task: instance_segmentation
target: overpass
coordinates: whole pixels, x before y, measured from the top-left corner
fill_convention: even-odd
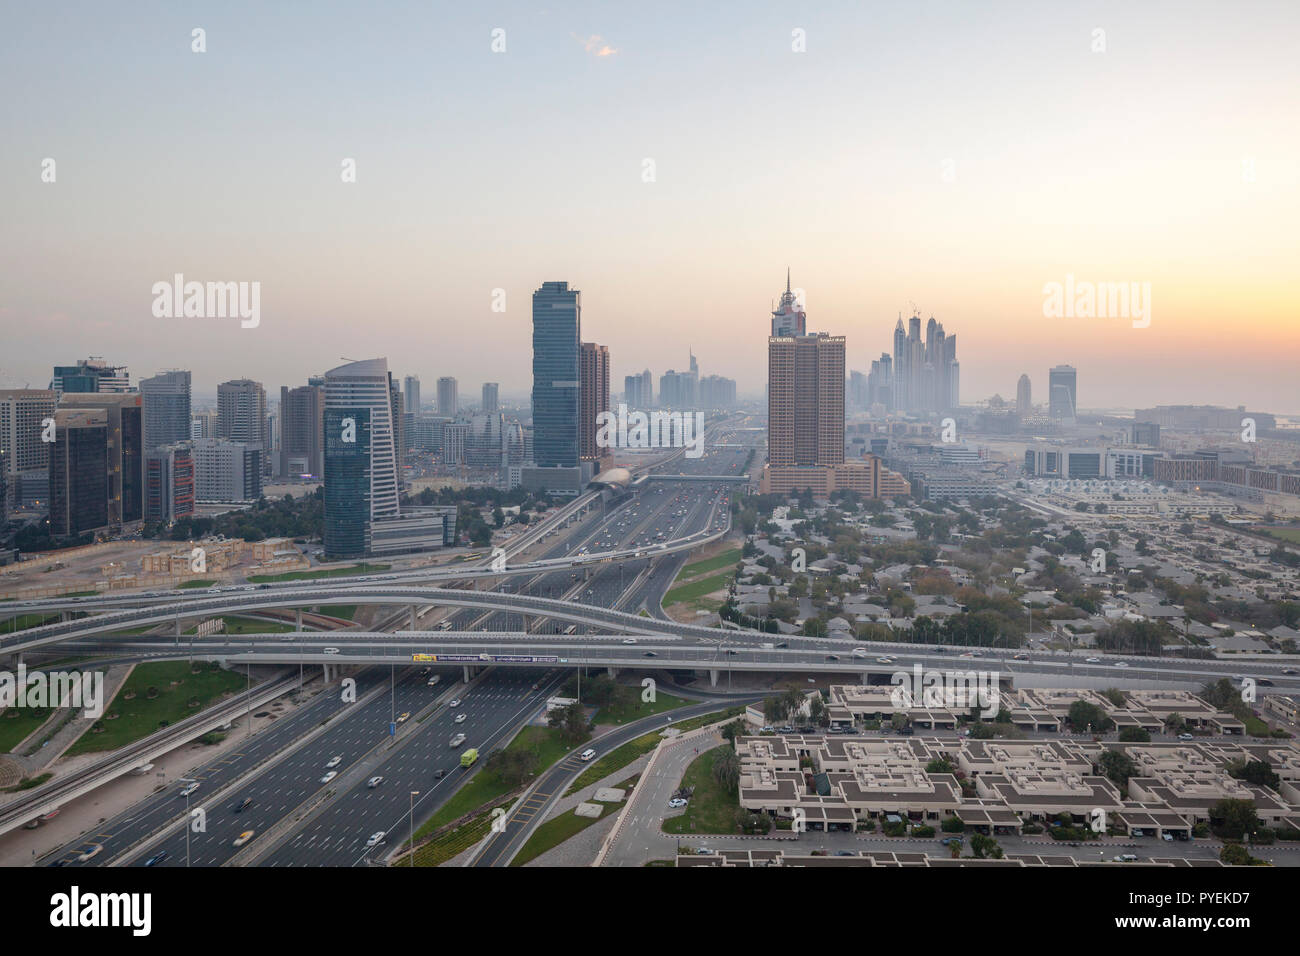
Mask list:
[[[159,659],[194,658],[234,663],[351,665],[392,664],[452,664],[472,668],[492,666],[549,666],[647,670],[689,670],[707,672],[715,686],[722,671],[843,674],[868,684],[872,675],[885,677],[918,663],[929,670],[996,672],[1003,678],[1031,686],[1058,687],[1136,685],[1200,684],[1246,670],[1257,677],[1267,673],[1275,683],[1260,692],[1300,693],[1300,675],[1281,674],[1281,664],[1264,665],[1161,658],[1126,659],[1123,673],[1116,672],[1114,659],[1091,663],[1068,655],[1040,654],[1018,661],[1007,651],[984,651],[980,657],[964,657],[926,645],[868,644],[859,655],[850,643],[820,639],[788,639],[781,648],[771,641],[743,643],[725,640],[736,633],[679,625],[692,631],[711,632],[706,640],[655,632],[655,628],[596,635],[539,635],[522,632],[310,632],[211,636],[189,642],[161,636],[108,641],[82,640],[72,646],[85,651],[131,652]]]
[[[198,604],[215,596],[245,595],[249,592],[270,591],[277,595],[291,596],[296,591],[318,591],[326,580],[336,588],[381,582],[454,581],[502,578],[659,557],[704,546],[726,536],[731,530],[730,512],[726,510],[724,523],[715,529],[708,528],[685,537],[635,548],[568,555],[558,558],[544,559],[493,569],[489,561],[438,568],[421,568],[377,574],[280,582],[273,585],[247,585],[184,591],[145,592],[133,594],[68,597],[6,602],[0,606],[0,616],[15,616],[32,613],[97,610],[101,608],[126,608],[165,603],[173,608],[180,603]],[[0,652],[6,647],[4,641],[0,640]]]

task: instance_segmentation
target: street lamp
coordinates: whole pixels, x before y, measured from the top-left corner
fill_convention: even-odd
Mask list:
[[[420,791],[411,790],[410,794],[410,865],[414,868],[413,812],[413,808],[414,798],[420,794]]]

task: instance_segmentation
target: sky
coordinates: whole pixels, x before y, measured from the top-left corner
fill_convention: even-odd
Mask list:
[[[531,383],[530,294],[545,280],[565,280],[583,292],[583,339],[609,345],[616,392],[628,373],[684,368],[693,349],[702,371],[735,377],[741,393],[762,394],[770,309],[789,270],[805,298],[809,329],[847,336],[848,368],[867,370],[914,307],[958,336],[963,403],[1013,395],[1022,371],[1043,401],[1051,365],[1075,364],[1081,408],[1207,403],[1300,412],[1300,3],[941,3],[229,3],[6,4],[0,22],[0,386],[46,386],[52,366],[95,355],[130,367],[133,380],[170,368],[191,368],[198,395],[238,376],[264,381],[270,394],[350,359],[385,355],[396,375],[419,374],[428,397],[439,375],[456,375],[462,396],[476,399],[480,381],[501,381],[504,395],[525,395]],[[261,316],[255,329],[225,317],[155,317],[153,285],[180,273],[188,280],[260,282]],[[1081,282],[1150,284],[1150,318],[1045,315],[1045,286]],[[355,161],[355,182],[343,182],[344,161]]]

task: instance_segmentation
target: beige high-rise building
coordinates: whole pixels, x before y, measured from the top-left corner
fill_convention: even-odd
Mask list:
[[[819,333],[815,335],[769,337],[769,423],[768,427],[769,463],[772,468],[787,467],[830,466],[844,464],[844,414],[845,337]]]
[[[34,470],[43,470],[49,467],[50,443],[42,441],[43,422],[55,416],[56,397],[54,391],[42,389],[0,389],[0,457],[3,461],[3,466],[9,474]]]
[[[584,341],[580,346],[579,360],[580,382],[579,409],[580,413],[579,442],[580,459],[587,461],[597,461],[607,453],[606,449],[599,448],[596,443],[597,427],[597,417],[600,413],[609,411],[609,352],[607,346]]]

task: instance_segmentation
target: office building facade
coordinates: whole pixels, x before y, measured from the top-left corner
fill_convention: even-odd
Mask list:
[[[109,526],[108,435],[107,412],[99,408],[60,410],[55,413],[56,439],[50,445],[49,473],[50,533],[57,537],[74,536],[105,529]]]
[[[310,477],[319,478],[323,475],[324,392],[320,378],[307,385],[293,388],[282,385],[280,403],[280,440],[278,474],[286,478]]]
[[[1060,365],[1049,370],[1049,415],[1052,420],[1068,423],[1075,422],[1077,415],[1077,374],[1074,366]]]
[[[458,412],[458,383],[455,377],[440,377],[437,383],[437,413],[442,416],[454,418]]]
[[[581,424],[579,453],[582,460],[597,461],[607,452],[596,444],[598,416],[609,411],[609,381],[610,365],[608,347],[584,341],[580,348],[580,406]]]
[[[544,282],[533,296],[533,372],[532,411],[534,434],[534,462],[540,468],[575,468],[579,462],[580,382],[579,356],[581,337],[581,299],[579,290],[570,289],[566,281]]]
[[[386,359],[378,358],[343,365],[324,374],[324,476],[325,488],[324,549],[328,555],[342,557],[363,556],[369,552],[374,522],[399,516],[399,477],[392,403]]]
[[[144,403],[146,397],[139,393],[64,393],[62,407],[69,410],[94,409],[104,411],[106,418],[108,501],[108,525],[115,529],[143,519]]]
[[[191,372],[182,370],[173,370],[139,381],[139,390],[143,399],[144,447],[149,449],[187,440],[191,437],[192,412],[191,407]]]
[[[481,411],[484,413],[492,413],[499,410],[499,383],[493,382],[487,382],[482,384],[481,397]]]

